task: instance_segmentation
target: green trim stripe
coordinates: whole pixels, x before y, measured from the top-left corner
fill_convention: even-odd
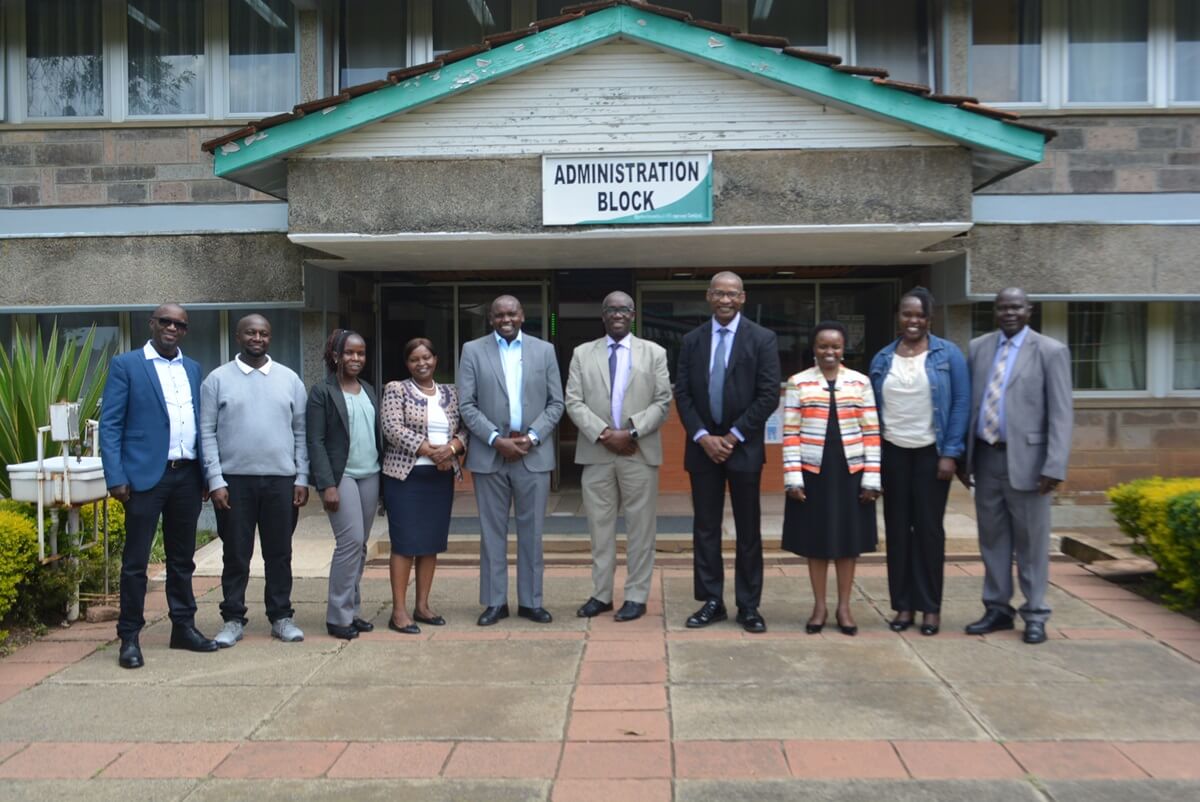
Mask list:
[[[237,150],[228,153],[219,147],[214,155],[214,174],[224,177],[269,160],[282,158],[289,152],[442,99],[618,37],[650,45],[868,114],[957,141],[971,148],[987,150],[1032,163],[1042,161],[1045,141],[1041,134],[975,113],[872,82],[724,35],[627,6],[614,6],[392,86],[386,87],[253,135],[251,144],[236,140]]]

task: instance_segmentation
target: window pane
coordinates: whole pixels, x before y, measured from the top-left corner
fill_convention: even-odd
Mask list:
[[[893,0],[887,3],[880,3],[875,0],[854,0],[855,62],[861,66],[874,66],[887,68],[892,79],[923,84],[930,84],[929,52],[929,19],[926,0]]]
[[[229,82],[230,111],[234,113],[263,113],[288,111],[296,104],[297,62],[295,51],[295,14],[290,0],[229,0]]]
[[[1174,390],[1200,390],[1200,303],[1194,302],[1188,303],[1180,302],[1175,304],[1174,317],[1175,321],[1174,344]]]
[[[342,0],[340,44],[340,86],[344,88],[385,78],[388,71],[407,66],[407,3],[396,0]]]
[[[861,283],[843,284],[821,284],[820,289],[820,320],[838,320],[848,331],[843,364],[862,373],[867,373],[871,357],[896,336],[896,287],[889,282],[876,284]],[[805,358],[804,368],[814,364],[809,352]],[[806,344],[809,334],[806,330],[804,334]]]
[[[42,314],[37,316],[37,324],[43,338],[43,343],[46,343],[56,323],[60,349],[69,342],[81,345],[94,324],[95,330],[92,350],[88,360],[88,371],[89,375],[99,363],[102,355],[109,360],[117,353],[120,347],[120,331],[119,312],[86,312],[84,313]]]
[[[1134,102],[1148,100],[1148,4],[1143,0],[1070,0],[1068,34],[1069,83],[1068,96],[1071,102]]]
[[[822,51],[827,50],[828,28],[828,0],[752,0],[750,7],[750,32],[758,34],[768,34],[786,37],[793,46]]]
[[[229,315],[229,358],[231,359],[241,351],[236,340],[236,326],[241,317],[250,314],[262,314],[271,325],[271,340],[269,352],[272,359],[288,367],[303,378],[303,368],[301,356],[301,312],[294,309],[265,308],[261,309],[230,310]],[[215,332],[218,328],[214,322],[212,327]],[[323,341],[319,347],[324,348]]]
[[[1174,66],[1175,83],[1173,99],[1177,101],[1200,101],[1200,3],[1195,0],[1175,0],[1175,43]]]
[[[1041,102],[1041,0],[975,0],[972,9],[972,38],[970,50],[970,94],[991,102]]]
[[[1146,388],[1146,307],[1145,303],[1123,302],[1106,303],[1096,302],[1068,303],[1068,343],[1071,353],[1074,388],[1081,390],[1141,390]]]
[[[510,0],[439,0],[433,4],[433,48],[436,54],[481,42],[484,37],[493,33],[504,32],[511,28]]]
[[[128,98],[130,115],[202,114],[205,110],[205,70],[203,4],[199,2],[177,2],[173,0],[132,0],[127,5],[128,61]]]
[[[39,0],[26,4],[26,31],[27,113],[30,118],[52,117],[99,116],[104,115],[101,3],[90,0]]]

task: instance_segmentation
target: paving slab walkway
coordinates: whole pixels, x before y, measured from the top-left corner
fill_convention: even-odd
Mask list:
[[[590,588],[588,569],[557,566],[546,571],[546,605],[556,616],[548,627],[513,617],[487,630],[476,627],[477,573],[469,567],[444,568],[437,576],[432,603],[450,622],[407,637],[386,630],[391,597],[385,573],[371,568],[364,582],[364,613],[378,628],[350,643],[331,639],[323,632],[325,581],[297,579],[294,598],[304,643],[272,642],[264,616],[256,610],[243,643],[221,653],[201,655],[168,650],[161,583],[156,583],[148,605],[156,618],[142,636],[147,666],[135,672],[118,669],[112,625],[79,624],[58,630],[0,662],[0,799],[7,800],[359,800],[677,800],[1025,800],[1046,802],[1200,799],[1200,624],[1153,605],[1069,562],[1052,565],[1050,641],[1030,648],[1013,631],[975,639],[960,631],[979,612],[980,564],[948,564],[943,632],[935,638],[889,632],[885,569],[861,566],[853,604],[860,636],[803,633],[811,601],[804,566],[769,567],[762,610],[771,631],[748,636],[731,622],[694,632],[682,626],[693,607],[688,569],[657,568],[647,617],[627,624],[573,616]],[[200,627],[211,634],[219,626],[219,580],[199,577]],[[261,600],[262,583],[255,579],[247,598]]]

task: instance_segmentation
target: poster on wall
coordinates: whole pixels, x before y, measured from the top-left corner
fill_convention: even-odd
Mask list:
[[[764,442],[767,444],[781,444],[783,441],[783,427],[785,404],[785,397],[781,396],[777,409],[768,417],[764,427]]]
[[[544,156],[542,164],[543,184],[542,199],[543,225],[570,225],[695,223],[712,221],[712,158],[710,152],[626,155],[584,156]]]

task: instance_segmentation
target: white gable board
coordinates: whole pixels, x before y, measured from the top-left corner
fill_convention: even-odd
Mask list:
[[[871,148],[950,146],[956,144],[919,131],[829,106],[643,45],[616,40],[487,85],[466,89],[460,94],[291,153],[291,158],[453,157],[700,150]]]

